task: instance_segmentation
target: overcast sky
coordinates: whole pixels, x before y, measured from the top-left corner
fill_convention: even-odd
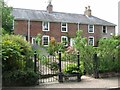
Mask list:
[[[118,3],[120,0],[52,0],[53,9],[54,11],[63,12],[74,13],[83,14],[86,6],[89,6],[87,5],[91,6],[92,14],[92,15],[102,19],[106,20],[115,24],[118,25]],[[48,3],[48,0],[4,0],[8,5],[13,7],[16,8],[20,8],[33,9],[42,10],[46,10],[46,7]],[[116,30],[118,30],[118,27],[116,27]]]

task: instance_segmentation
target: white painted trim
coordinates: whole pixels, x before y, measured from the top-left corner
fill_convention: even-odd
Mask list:
[[[67,39],[67,43],[68,41],[68,37],[66,36],[61,36],[61,44],[63,42],[62,39],[62,38],[66,38]],[[65,45],[66,46],[68,46],[68,43]]]
[[[93,32],[89,32],[89,26],[91,25],[88,25],[88,33],[94,33],[94,25],[92,25],[93,27]]]
[[[48,35],[43,35],[42,38],[42,45],[47,46],[49,45],[50,40]],[[44,37],[47,37],[48,39],[48,45],[44,45]]]
[[[93,47],[94,45],[94,37],[93,36],[89,36],[88,39],[88,46],[89,44],[89,39],[92,38],[93,38]]]
[[[23,38],[26,42],[26,36],[23,36]]]
[[[107,25],[106,27],[105,25],[106,31],[104,34],[107,34]],[[102,27],[102,34],[103,32],[103,25]]]
[[[73,47],[75,43],[75,39],[74,38],[70,38],[70,46],[72,46]]]
[[[62,26],[63,23],[61,23],[61,32],[68,32],[68,24],[66,23],[65,22],[66,26]],[[66,28],[66,31],[62,31],[62,28]]]
[[[34,43],[35,38],[33,36],[32,39],[32,44],[36,44],[36,42]]]
[[[13,19],[13,23],[12,30],[14,30],[15,25],[15,21]]]
[[[50,22],[44,21],[42,23],[42,31],[47,31],[45,32],[50,31]],[[44,27],[44,23],[48,23],[48,30],[45,30]]]

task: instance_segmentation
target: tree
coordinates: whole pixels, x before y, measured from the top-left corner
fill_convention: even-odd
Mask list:
[[[41,45],[41,37],[42,37],[40,33],[39,34],[38,33],[35,39],[35,40],[37,44],[37,45]]]
[[[75,42],[74,46],[77,50],[78,51],[80,52],[80,60],[84,62],[85,71],[90,74],[93,72],[93,55],[95,52],[95,50],[93,46],[89,45],[87,45],[87,39],[86,38],[82,36],[82,32],[83,34],[82,30],[78,30],[76,33]]]
[[[14,17],[12,15],[12,7],[8,7],[3,1],[2,14],[2,29],[3,27],[2,31],[4,35],[6,33],[11,34],[12,33],[13,27],[13,21]]]

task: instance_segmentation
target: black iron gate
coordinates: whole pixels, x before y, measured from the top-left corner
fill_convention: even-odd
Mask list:
[[[54,56],[40,56],[39,54],[35,53],[34,58],[34,70],[35,72],[39,72],[40,74],[39,83],[56,82],[54,81],[58,82],[62,82],[64,81],[66,77],[72,77],[76,76],[76,80],[79,81],[81,81],[81,72],[78,71],[81,71],[80,64],[81,63],[80,60],[80,56],[79,52],[71,53],[73,54],[67,53],[65,54],[64,59],[61,55],[61,52],[59,52],[58,55]],[[90,62],[84,62],[85,65],[83,66],[86,68],[90,68],[87,70],[90,70],[94,77],[97,78],[99,77],[98,66],[98,61],[97,54],[95,54],[94,53],[93,58],[91,65]]]
[[[57,60],[59,59],[54,56],[41,56],[38,61],[38,65],[39,63],[38,68],[38,69],[41,75],[40,76],[40,81],[41,83],[48,82],[53,82],[58,80],[58,76],[57,78],[58,72],[58,68],[59,70],[58,63],[59,61]]]
[[[66,53],[64,57],[65,58],[62,58],[61,53],[60,51],[58,54],[59,55],[53,56],[40,56],[39,54],[35,53],[34,58],[34,64],[35,62],[34,66],[35,72],[39,72],[40,74],[39,84],[40,83],[53,82],[57,81],[62,82],[64,81],[64,77],[66,77],[77,76],[77,80],[80,81],[80,73],[79,73],[75,71],[79,71],[80,64],[79,51],[78,53],[70,54]],[[69,67],[71,64],[74,68],[74,71],[76,72],[69,72]]]

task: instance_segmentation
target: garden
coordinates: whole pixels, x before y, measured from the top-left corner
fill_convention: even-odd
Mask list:
[[[45,58],[42,62],[44,65],[52,70],[56,70],[54,71],[57,72],[59,67],[58,65],[59,53],[57,52],[61,52],[61,61],[63,66],[62,67],[62,72],[66,74],[70,74],[79,73],[82,75],[84,74],[93,76],[92,75],[94,72],[94,62],[93,58],[94,54],[97,54],[97,70],[100,76],[103,74],[117,73],[120,72],[120,60],[119,62],[120,54],[120,36],[113,36],[110,38],[105,38],[107,39],[101,38],[102,39],[98,40],[98,44],[96,48],[92,46],[87,44],[87,40],[82,34],[82,30],[78,30],[76,33],[76,37],[74,37],[74,42],[75,40],[74,46],[71,48],[65,46],[67,42],[63,42],[61,43],[56,41],[54,37],[51,37],[51,39],[48,47],[41,46],[40,41],[41,43],[41,36],[40,34],[36,36],[36,41],[40,47],[44,48],[50,56],[54,56],[56,58],[50,59],[52,58]],[[13,21],[14,17],[11,14],[11,12],[12,8],[7,6],[8,5],[3,5],[6,6],[2,8],[2,17],[2,42],[0,42],[0,46],[3,48],[1,49],[2,55],[2,78],[3,86],[28,86],[37,85],[41,76],[41,72],[38,70],[36,73],[35,66],[36,66],[34,62],[34,53],[35,49],[39,55],[38,60],[42,60],[41,58],[43,54],[41,53],[44,51],[37,49],[33,48],[31,44],[29,42],[25,41],[23,37],[19,35],[14,35],[12,31],[13,31]],[[79,52],[79,53],[80,63],[79,61],[80,66],[78,68],[77,60],[78,62],[77,52]],[[51,60],[55,59],[54,60],[54,61]]]
[[[119,48],[120,42],[120,37],[118,36],[114,36],[110,38],[106,39],[103,39],[103,38],[99,40],[98,47],[94,47],[89,45],[87,45],[87,41],[86,38],[81,37],[82,35],[82,31],[78,31],[76,34],[74,47],[72,47],[76,49],[68,50],[64,45],[64,43],[60,43],[56,42],[54,38],[52,37],[50,41],[50,43],[48,47],[45,47],[45,48],[51,57],[52,56],[57,57],[53,59],[51,58],[45,58],[42,62],[45,66],[49,68],[53,71],[53,70],[58,73],[59,68],[58,64],[59,56],[58,52],[61,52],[61,61],[63,66],[61,66],[62,68],[62,72],[65,74],[71,74],[80,73],[81,75],[86,74],[86,75],[90,75],[94,74],[94,65],[93,56],[96,52],[97,55],[98,63],[97,67],[98,71],[100,77],[102,77],[102,74],[118,73],[120,69],[120,62],[118,61],[119,57],[119,52],[120,46]],[[39,72],[35,72],[34,69],[34,57],[33,59],[34,53],[35,48],[32,48],[31,44],[24,40],[22,36],[16,35],[9,35],[7,34],[3,36],[3,39],[1,44],[2,46],[2,67],[3,79],[2,77],[3,82],[3,86],[25,86],[34,85],[38,84],[38,81],[41,75],[41,73]],[[78,50],[80,54],[80,67],[77,67],[77,54]],[[39,54],[38,60],[42,60],[41,58],[42,56],[40,55],[41,51],[39,50],[37,50],[37,54],[38,52]]]

